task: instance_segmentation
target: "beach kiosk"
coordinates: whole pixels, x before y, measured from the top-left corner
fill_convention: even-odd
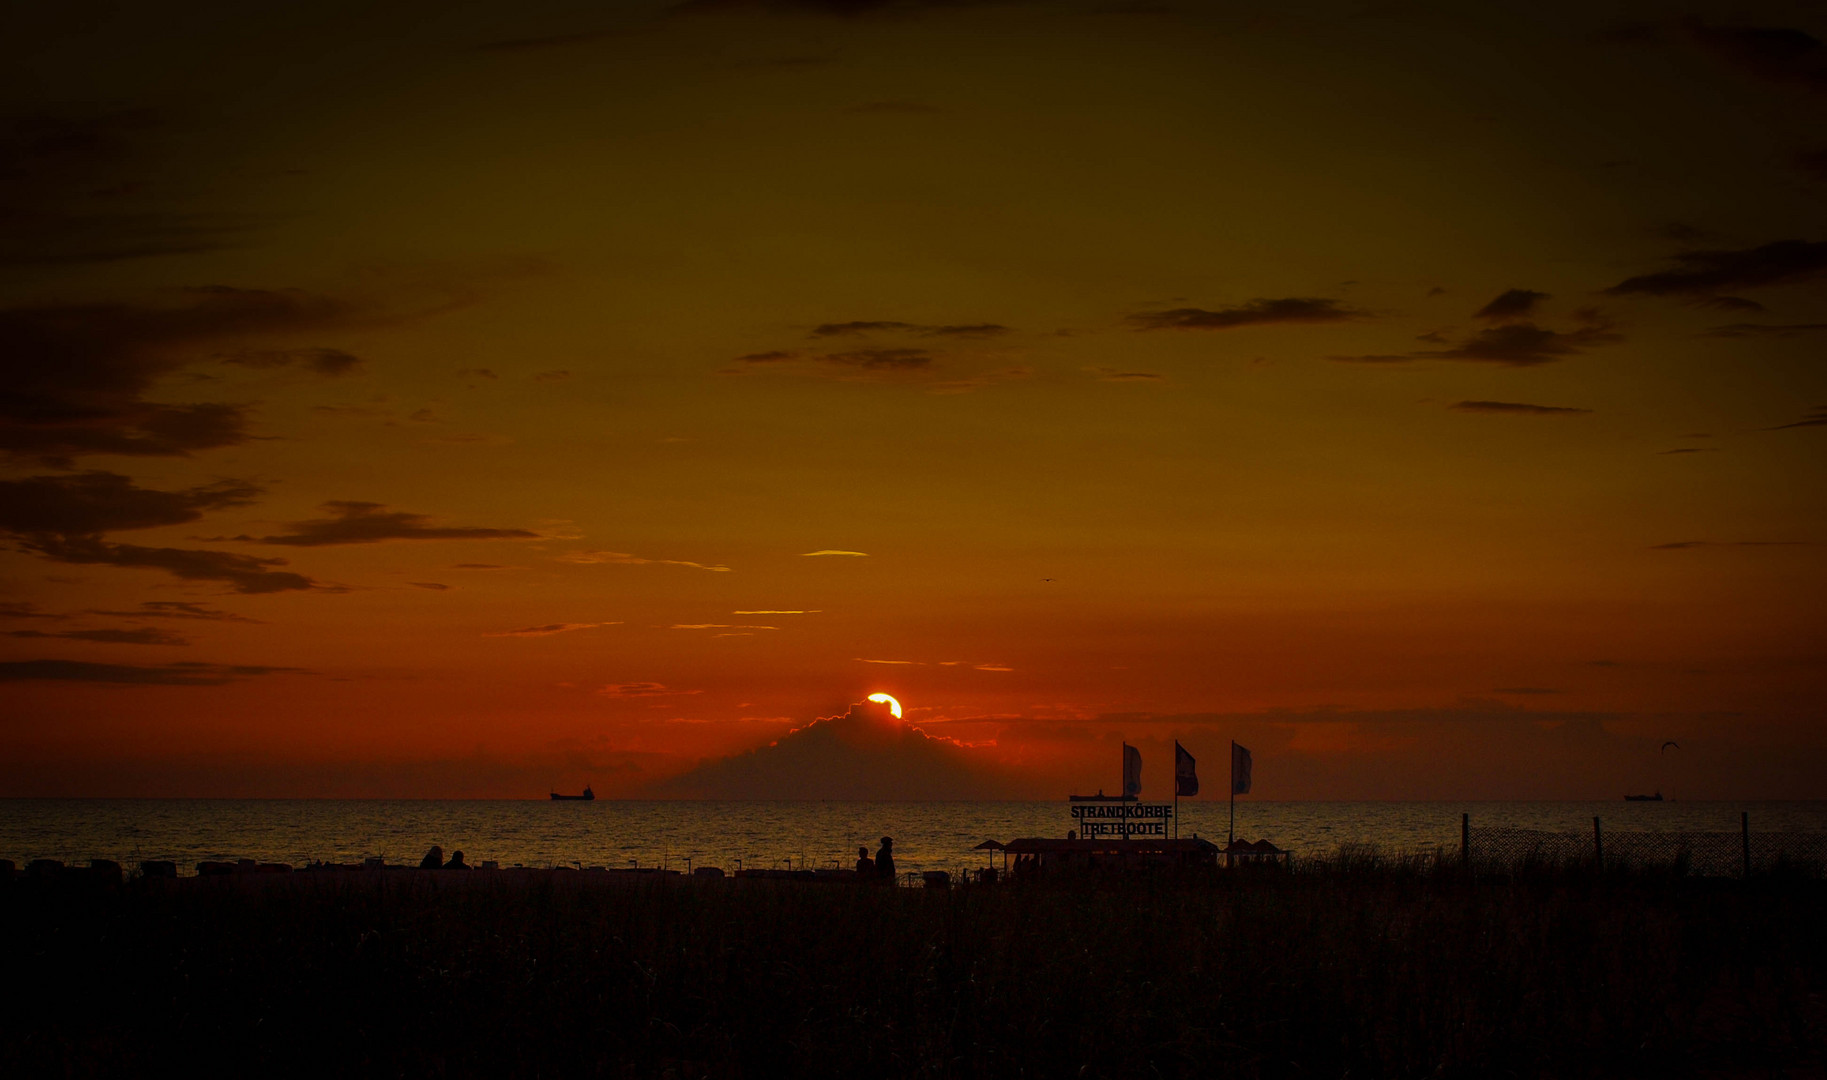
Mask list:
[[[997,849],[1003,853],[1002,877],[1013,882],[1083,876],[1124,876],[1155,873],[1205,872],[1217,868],[1220,847],[1203,838],[1074,838],[1018,838],[1005,843],[986,841],[981,847]]]
[[[1267,865],[1285,868],[1291,864],[1291,851],[1279,848],[1267,839],[1251,842],[1234,838],[1221,852],[1226,867],[1260,865]]]

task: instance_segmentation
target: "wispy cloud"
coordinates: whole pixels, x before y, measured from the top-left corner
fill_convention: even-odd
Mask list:
[[[941,395],[953,395],[966,393],[990,386],[1031,377],[1034,373],[1033,369],[1023,366],[985,372],[973,376],[935,381],[928,384],[927,388],[930,393]]]
[[[1456,411],[1518,415],[1581,415],[1590,414],[1593,410],[1581,408],[1483,400],[1469,400],[1456,403],[1450,407]]]
[[[0,601],[0,618],[19,618],[60,620],[68,617],[61,614],[37,610],[37,605],[30,602],[18,601]]]
[[[1631,277],[1603,291],[1611,295],[1704,296],[1738,288],[1771,285],[1810,278],[1827,272],[1827,242],[1784,240],[1746,249],[1728,250],[1693,250],[1674,255],[1675,269]]]
[[[756,630],[775,631],[780,627],[765,625],[725,624],[699,623],[701,624],[673,624],[669,629],[686,630],[708,630],[706,629],[752,631]]]
[[[842,556],[868,557],[868,553],[858,551],[829,549],[822,549],[814,551],[802,553],[800,557]]]
[[[262,492],[257,486],[232,480],[176,491],[141,488],[127,477],[99,470],[71,476],[43,476],[0,482],[0,531],[11,535],[23,550],[63,563],[159,569],[185,580],[223,581],[243,593],[266,593],[322,587],[305,576],[272,568],[285,565],[284,559],[264,559],[216,551],[151,547],[106,541],[103,533],[191,522],[209,510],[246,505]]]
[[[150,398],[156,383],[194,361],[199,351],[242,337],[321,331],[351,323],[359,313],[353,304],[297,291],[215,287],[178,290],[145,302],[27,307],[0,310],[0,380],[9,390],[0,397],[0,451],[62,467],[83,455],[181,456],[246,443],[250,405],[225,402],[168,403]],[[336,369],[335,351],[301,350]]]
[[[922,662],[908,660],[860,658],[852,658],[857,662],[882,665],[912,665],[917,666],[922,664]]]
[[[1809,332],[1827,331],[1827,323],[1769,324],[1738,323],[1715,327],[1703,332],[1700,336],[1722,338],[1778,337],[1790,337]]]
[[[540,539],[540,534],[521,529],[435,526],[426,515],[401,511],[389,511],[383,503],[340,500],[321,504],[328,517],[289,523],[289,533],[256,537],[244,535],[225,539],[263,544],[305,547],[415,540],[505,540]]]
[[[1711,25],[1692,19],[1681,27],[1687,37],[1718,58],[1748,73],[1773,82],[1790,84],[1817,93],[1827,93],[1827,43],[1798,28],[1777,26]]]
[[[1617,343],[1624,339],[1613,331],[1612,324],[1596,311],[1587,310],[1576,314],[1583,324],[1569,331],[1558,331],[1526,321],[1509,322],[1479,331],[1444,349],[1421,350],[1397,354],[1339,355],[1327,358],[1337,362],[1364,364],[1395,364],[1420,360],[1437,359],[1491,363],[1516,367],[1536,366],[1565,359],[1595,347]],[[1425,335],[1423,340],[1439,340],[1439,335]]]
[[[1158,312],[1145,312],[1130,315],[1128,320],[1142,330],[1215,330],[1274,323],[1329,323],[1365,318],[1367,313],[1347,307],[1334,298],[1257,298],[1235,307],[1212,310],[1197,308],[1181,308]]]
[[[863,334],[886,331],[909,331],[917,329],[916,325],[906,322],[886,320],[858,320],[845,322],[820,324],[812,329],[811,336],[820,337]]]
[[[64,639],[113,644],[176,646],[189,645],[188,640],[167,630],[149,627],[126,629],[111,628],[49,632],[30,630],[20,630],[8,632],[7,636],[18,638],[51,639]]]
[[[574,623],[554,623],[520,628],[504,631],[486,633],[481,636],[488,637],[541,637],[607,626],[622,625],[618,620],[608,622]]]
[[[977,337],[984,338],[1004,335],[1012,332],[1010,327],[995,323],[948,324],[921,324],[889,320],[859,320],[849,322],[820,324],[812,330],[811,337],[824,337],[891,332],[909,333],[921,336]]]
[[[1547,293],[1524,289],[1509,289],[1495,298],[1474,314],[1474,318],[1492,321],[1501,321],[1520,318],[1530,315],[1540,302],[1549,298]]]
[[[1827,405],[1813,407],[1801,420],[1785,424],[1777,425],[1766,430],[1781,430],[1797,428],[1827,426]]]
[[[242,349],[219,354],[222,363],[260,369],[266,369],[296,366],[309,369],[319,375],[334,376],[352,373],[361,367],[362,359],[342,349],[315,347],[290,349]]]
[[[1098,381],[1117,382],[1165,382],[1166,376],[1153,372],[1127,371],[1109,367],[1092,367],[1084,369]]]
[[[757,609],[755,610],[736,610],[731,614],[742,615],[797,615],[819,613],[822,609],[791,610],[787,609]]]
[[[657,565],[678,566],[716,572],[730,572],[730,567],[684,560],[646,558],[627,553],[608,551],[580,551],[558,556],[559,561],[578,564],[643,565]]]
[[[671,690],[662,683],[649,681],[607,685],[600,688],[597,693],[605,696],[630,698],[637,697],[682,696],[701,694],[701,690]]]
[[[145,601],[133,609],[116,610],[91,609],[86,613],[129,618],[151,618],[239,622],[244,623],[256,623],[260,621],[245,616],[210,607],[202,603],[175,601]]]
[[[924,368],[932,364],[933,356],[928,350],[915,348],[871,348],[837,353],[825,353],[816,358],[822,362],[873,370],[906,370]]]
[[[59,681],[109,684],[183,686],[205,686],[220,685],[249,677],[272,674],[306,674],[305,669],[286,667],[185,662],[154,666],[97,663],[55,659],[0,662],[0,681]]]
[[[253,557],[209,550],[162,548],[107,542],[92,536],[36,537],[22,544],[23,548],[53,561],[79,565],[101,565],[162,570],[183,580],[221,581],[244,595],[331,588],[302,575],[273,568],[287,565],[286,559]]]
[[[1527,322],[1512,323],[1480,331],[1451,348],[1417,353],[1421,357],[1494,363],[1509,366],[1534,366],[1576,355],[1592,347],[1615,343],[1623,339],[1613,332],[1610,324],[1594,316],[1586,325],[1570,331],[1557,331]]]

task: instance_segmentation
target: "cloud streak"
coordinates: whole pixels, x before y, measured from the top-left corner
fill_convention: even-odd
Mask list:
[[[1738,323],[1714,327],[1704,332],[1699,336],[1732,339],[1766,337],[1786,338],[1805,333],[1827,331],[1827,323],[1771,324]]]
[[[1748,249],[1687,251],[1673,256],[1674,269],[1631,277],[1603,291],[1614,296],[1643,295],[1663,297],[1704,297],[1732,289],[1781,284],[1813,278],[1827,271],[1827,242],[1783,240]]]
[[[146,400],[154,383],[192,361],[197,347],[243,336],[321,330],[347,322],[354,312],[346,303],[297,290],[248,289],[213,286],[167,292],[160,302],[25,307],[0,310],[0,450],[64,467],[76,456],[101,453],[140,456],[180,456],[246,442],[247,405],[223,402],[172,404]],[[332,350],[304,350],[320,364],[336,367],[346,355]]]
[[[926,336],[971,337],[982,338],[1000,336],[1012,332],[1009,327],[994,323],[958,324],[920,324],[887,320],[863,320],[838,323],[826,323],[815,326],[810,335],[814,337],[826,337],[850,335],[865,335],[878,332],[900,332]]]
[[[1748,73],[1772,82],[1792,85],[1814,93],[1827,93],[1827,44],[1805,31],[1790,27],[1764,26],[1712,26],[1692,20],[1684,28],[1688,36],[1710,53]]]
[[[105,263],[214,251],[238,245],[259,219],[249,216],[174,211],[158,186],[129,176],[146,168],[144,151],[160,140],[161,117],[149,110],[65,110],[14,117],[0,124],[0,219],[8,224],[0,233],[0,266],[62,266]]]
[[[716,572],[731,572],[731,567],[684,560],[646,558],[627,553],[608,551],[581,551],[558,556],[559,561],[577,564],[652,565],[678,566]]]
[[[539,534],[521,529],[434,526],[426,515],[400,511],[389,511],[383,503],[341,500],[321,504],[328,517],[290,523],[291,532],[255,538],[244,535],[231,538],[238,541],[274,545],[309,547],[394,541],[464,540],[519,540],[540,538]]]
[[[1455,403],[1451,408],[1457,411],[1517,415],[1581,415],[1590,414],[1593,410],[1581,408],[1483,400],[1468,400]]]
[[[1583,312],[1584,324],[1570,331],[1558,331],[1526,321],[1511,322],[1481,330],[1444,349],[1422,350],[1397,354],[1345,355],[1328,357],[1335,362],[1373,365],[1394,364],[1433,359],[1489,363],[1514,367],[1530,367],[1559,361],[1597,347],[1618,343],[1623,340],[1598,312]]]
[[[1495,298],[1474,314],[1474,318],[1492,321],[1498,321],[1521,318],[1532,314],[1540,302],[1549,298],[1549,294],[1525,289],[1509,289]]]
[[[325,376],[335,376],[352,373],[362,367],[362,359],[348,352],[332,348],[315,347],[308,348],[269,350],[244,349],[222,354],[221,363],[257,369],[270,369],[297,366]]]
[[[184,580],[219,581],[246,595],[323,588],[320,584],[301,574],[273,569],[288,564],[286,559],[249,557],[232,553],[193,549],[158,548],[107,542],[97,537],[46,537],[24,540],[20,547],[54,561],[79,565],[99,565],[162,570]]]
[[[93,471],[72,476],[39,476],[0,483],[0,528],[23,550],[57,562],[164,570],[181,579],[223,581],[242,593],[264,593],[314,588],[316,583],[300,574],[272,569],[286,564],[284,559],[263,559],[216,551],[155,547],[106,541],[102,533],[179,524],[197,520],[205,511],[246,505],[262,490],[241,481],[227,481],[176,491],[141,488],[129,478],[109,472]]]
[[[1236,307],[1213,310],[1197,308],[1184,308],[1133,314],[1127,319],[1140,330],[1222,330],[1254,325],[1285,323],[1331,323],[1365,318],[1367,313],[1346,307],[1336,299],[1295,297],[1274,299],[1258,298]]]
[[[1827,426],[1827,405],[1813,407],[1801,420],[1785,424],[1778,425],[1765,430],[1782,430],[1799,428]]]
[[[255,676],[274,674],[307,674],[304,668],[188,662],[156,666],[110,664],[54,659],[0,662],[0,682],[52,681],[123,685],[190,686],[215,686]]]
[[[658,682],[647,681],[605,685],[596,692],[604,696],[624,698],[634,698],[695,695],[702,692],[698,690],[673,690]]]
[[[543,637],[582,630],[623,624],[618,621],[604,622],[576,623],[556,623],[520,628],[504,631],[485,633],[484,637]]]
[[[88,614],[142,619],[147,618],[219,621],[227,621],[256,624],[261,621],[241,615],[216,609],[200,603],[176,601],[145,601],[135,609],[117,610],[89,609]]]
[[[189,645],[188,640],[169,631],[150,627],[126,629],[110,628],[53,632],[22,630],[8,632],[7,636],[18,638],[51,639],[62,639],[114,644],[178,646]]]

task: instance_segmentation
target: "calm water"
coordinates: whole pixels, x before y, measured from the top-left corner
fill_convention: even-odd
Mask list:
[[[246,858],[303,865],[307,861],[354,862],[377,855],[392,863],[415,863],[431,844],[464,851],[471,865],[493,859],[504,865],[662,866],[783,867],[850,865],[857,846],[892,834],[901,870],[952,869],[989,863],[986,853],[971,850],[984,839],[1063,835],[1072,826],[1065,801],[946,803],[638,802],[299,800],[10,800],[0,800],[0,858],[80,861],[109,857],[131,867],[143,859],[172,859],[187,873],[200,860]],[[1588,831],[1596,814],[1609,830],[1736,831],[1741,810],[1750,812],[1753,831],[1827,832],[1827,803],[1678,802],[1657,804],[1597,803],[1245,803],[1237,805],[1238,836],[1270,839],[1300,855],[1327,854],[1343,843],[1366,842],[1401,851],[1458,845],[1460,813],[1470,813],[1474,825]],[[1227,804],[1200,800],[1181,802],[1181,833],[1223,840]]]

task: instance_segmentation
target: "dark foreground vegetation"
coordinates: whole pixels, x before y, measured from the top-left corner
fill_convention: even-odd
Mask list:
[[[218,882],[134,882],[113,890],[15,884],[0,891],[0,964],[13,1003],[0,1013],[0,1075],[276,1075],[751,1077],[1027,1077],[1820,1076],[1827,1030],[1827,893],[1821,880],[1697,880],[1563,870],[1496,879],[1354,859],[1289,871],[1240,872],[1209,881],[1079,889],[1046,885],[917,890],[785,882],[654,880],[589,885],[565,874],[517,884],[477,874],[455,889],[406,874],[245,888]]]

